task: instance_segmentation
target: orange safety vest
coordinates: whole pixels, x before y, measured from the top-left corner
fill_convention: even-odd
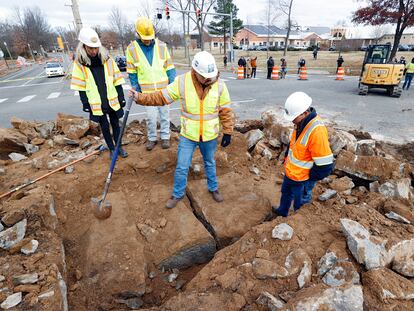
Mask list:
[[[293,132],[289,148],[288,156],[285,162],[285,173],[288,178],[297,181],[305,181],[309,179],[310,171],[314,164],[321,166],[322,165],[333,164],[333,155],[329,143],[327,130],[319,116],[317,116],[307,124],[297,139],[296,138],[296,128]]]

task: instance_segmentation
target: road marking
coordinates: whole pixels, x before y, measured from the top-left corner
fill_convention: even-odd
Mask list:
[[[219,78],[224,82],[227,82],[228,80],[223,78]]]
[[[42,70],[39,74],[34,77],[32,77],[27,81],[23,84],[20,86],[25,86],[29,83],[33,81],[33,80],[38,78],[42,78],[42,76],[44,73]]]
[[[74,93],[74,96],[78,96],[79,94],[78,90],[77,92],[76,90]]]
[[[227,77],[230,79],[236,80],[238,78],[232,77]]]
[[[10,86],[0,87],[0,89],[17,88],[21,87],[25,87],[36,86],[42,85],[57,84],[62,82],[47,82],[45,83],[40,83],[24,85],[12,86]]]
[[[129,114],[129,116],[133,116],[142,115],[148,114],[145,112],[140,112],[142,113],[137,113]],[[170,108],[169,111],[180,110],[182,109],[180,108]]]
[[[0,103],[1,103],[7,100],[9,98],[3,98],[5,99],[0,99]]]
[[[59,95],[62,93],[58,92],[52,92],[47,98],[47,99],[51,99],[59,97]]]
[[[131,88],[131,86],[127,84],[122,85],[122,88],[125,90],[130,90]]]
[[[256,99],[245,99],[247,100],[232,101],[232,103],[243,103],[256,101]]]
[[[18,103],[25,102],[27,102],[34,98],[36,95],[31,95],[24,97],[18,101]]]

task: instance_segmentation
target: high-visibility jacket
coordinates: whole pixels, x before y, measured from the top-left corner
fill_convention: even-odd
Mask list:
[[[179,99],[181,103],[181,135],[193,141],[200,141],[200,139],[205,142],[215,139],[219,134],[220,125],[219,118],[219,109],[230,105],[230,96],[227,88],[224,82],[219,78],[211,87],[204,99],[200,100],[195,89],[190,71],[183,75],[178,76],[173,83],[169,84],[167,88],[161,92],[168,104]]]
[[[406,66],[406,73],[414,73],[414,63],[408,63]]]
[[[329,143],[327,130],[319,116],[317,116],[307,124],[297,139],[296,138],[296,128],[293,132],[290,143],[288,155],[285,161],[285,173],[288,178],[297,181],[305,181],[309,179],[310,171],[314,164],[319,166],[333,164],[333,155]]]
[[[76,61],[73,64],[72,75],[70,89],[80,91],[85,91],[90,105],[92,114],[95,116],[102,116],[103,112],[101,108],[101,98],[91,70],[87,66],[83,65]],[[121,107],[118,98],[118,94],[115,87],[125,83],[123,76],[115,62],[111,57],[104,64],[105,81],[107,92],[107,96],[110,107],[115,111],[119,110]]]
[[[174,67],[166,44],[156,39],[155,40],[152,64],[149,63],[144,53],[139,45],[135,40],[128,45],[126,58],[127,60],[127,72],[131,74],[137,74],[139,81],[140,88],[142,93],[149,93],[167,88],[167,86],[169,81],[166,72]]]

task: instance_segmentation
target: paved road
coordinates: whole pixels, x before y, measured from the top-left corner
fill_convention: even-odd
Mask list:
[[[228,73],[223,73],[222,77],[227,83],[233,102],[233,107],[238,119],[245,119],[260,118],[261,113],[269,109],[282,110],[284,101],[289,94],[295,91],[305,91],[313,98],[314,106],[323,117],[346,127],[354,128],[370,132],[374,137],[396,142],[414,141],[414,89],[404,93],[399,99],[393,98],[383,95],[381,91],[364,97],[357,95],[357,87],[358,83],[356,77],[346,77],[344,81],[335,81],[334,77],[326,75],[310,75],[308,81],[298,81],[295,76],[288,76],[285,80],[275,81],[265,80],[264,73],[259,72],[258,79],[236,80],[234,76]],[[61,77],[51,78],[45,77],[43,65],[34,65],[0,79],[0,127],[9,127],[12,116],[30,120],[45,120],[54,119],[58,112],[87,116],[81,110],[81,106],[78,94],[69,89],[69,81]],[[145,109],[135,104],[131,112],[131,119],[141,119],[145,117]],[[173,122],[177,124],[179,119],[179,107],[177,102],[171,105],[171,117]],[[124,85],[125,93],[130,86]]]

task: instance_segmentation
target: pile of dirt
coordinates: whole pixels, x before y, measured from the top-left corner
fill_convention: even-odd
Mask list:
[[[338,310],[414,310],[414,235],[413,172],[412,159],[404,157],[404,146],[391,146],[375,141],[364,135],[357,137],[341,129],[329,128],[331,146],[336,158],[336,170],[332,175],[317,184],[314,191],[314,200],[286,218],[273,217],[270,206],[278,204],[283,176],[282,158],[293,128],[276,113],[268,110],[261,119],[239,123],[230,147],[218,149],[216,157],[220,188],[226,201],[216,204],[207,190],[201,154],[196,150],[190,171],[186,197],[172,211],[163,207],[171,194],[176,157],[178,133],[172,132],[172,148],[164,150],[157,146],[151,153],[145,150],[145,125],[136,121],[129,123],[123,141],[130,157],[118,160],[108,198],[113,207],[112,217],[101,222],[94,218],[91,198],[101,195],[110,161],[107,151],[96,155],[12,194],[1,200],[0,251],[0,304],[3,309],[28,310],[250,310],[317,310],[322,308]],[[12,119],[13,129],[0,129],[0,180],[2,193],[93,152],[103,143],[99,130],[93,123],[78,117],[59,114],[57,120],[44,123]]]

